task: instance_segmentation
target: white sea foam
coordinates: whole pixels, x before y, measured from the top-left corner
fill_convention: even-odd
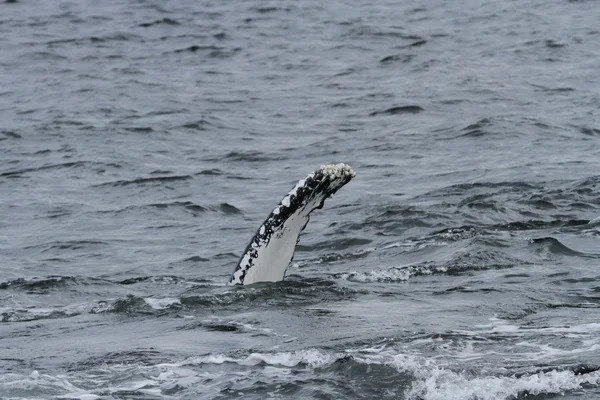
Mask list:
[[[360,272],[354,271],[346,273],[337,274],[336,277],[340,279],[359,282],[399,282],[409,280],[411,277],[419,275],[430,275],[436,273],[442,273],[447,272],[448,268],[444,266],[439,266],[411,265],[413,266],[393,267],[385,269],[372,270],[369,272]]]
[[[302,364],[309,368],[324,367],[350,354],[355,362],[371,365],[385,365],[396,369],[400,372],[411,374],[415,378],[405,393],[407,399],[439,400],[493,400],[513,398],[525,394],[559,394],[569,391],[582,389],[584,385],[600,385],[600,373],[596,372],[580,375],[568,370],[560,371],[555,370],[521,375],[521,376],[497,374],[487,375],[476,375],[472,372],[458,371],[435,359],[414,355],[400,353],[395,349],[389,349],[384,345],[348,350],[342,353],[328,353],[316,349],[294,352],[268,353],[254,353],[246,357],[232,357],[224,355],[212,355],[193,358],[186,361],[192,364],[216,364],[233,363],[243,366],[262,367],[264,375],[280,377],[290,375],[288,368],[296,367]]]
[[[27,375],[14,373],[0,374],[0,392],[3,398],[24,398],[65,397],[69,394],[69,399],[79,399],[86,400],[99,398],[100,397],[72,384],[66,377],[61,375],[55,376],[48,374],[42,374],[35,370]]]
[[[316,349],[308,349],[291,352],[267,353],[253,353],[245,357],[233,357],[220,354],[195,357],[191,357],[184,362],[184,365],[215,364],[232,363],[245,366],[255,366],[261,364],[276,366],[292,367],[304,364],[310,367],[317,367],[330,364],[336,360],[335,355],[322,352]]]
[[[587,354],[597,353],[600,349],[599,337],[600,323],[548,326],[541,328],[521,326],[510,320],[492,317],[485,324],[475,325],[471,331],[451,332],[481,338],[497,335],[518,337],[504,355],[498,347],[489,348],[480,340],[449,340],[421,337],[401,343],[385,339],[374,345],[351,348],[337,352],[314,348],[294,351],[257,352],[241,355],[234,353],[215,353],[191,357],[175,362],[150,365],[144,363],[103,365],[86,370],[54,375],[33,371],[22,374],[5,374],[0,377],[0,392],[7,398],[51,398],[92,400],[113,395],[118,398],[124,391],[155,398],[172,398],[174,389],[178,395],[192,398],[217,396],[225,388],[235,388],[241,396],[257,382],[266,382],[274,385],[287,382],[293,383],[323,372],[315,369],[332,367],[338,360],[352,358],[352,362],[389,367],[410,377],[406,386],[398,387],[396,392],[411,400],[500,400],[531,395],[568,393],[572,391],[600,389],[600,371],[577,375],[570,370],[534,372],[518,371],[519,375],[512,374],[510,366],[512,362],[525,360],[540,365],[560,365],[555,361],[568,359],[576,362]],[[578,334],[577,346],[566,347],[556,346],[538,338]],[[263,332],[263,328],[250,322],[239,322],[216,317],[202,321],[233,324],[247,332]],[[156,308],[172,304],[172,299],[156,299]],[[425,356],[422,349],[436,347],[437,356]],[[490,357],[502,361],[497,365],[489,361]],[[372,375],[375,385],[378,377]]]
[[[169,307],[174,304],[181,304],[180,300],[175,298],[144,298],[145,302],[152,308],[157,310],[161,310]]]
[[[483,365],[476,360],[485,360],[489,355],[507,360],[524,359],[545,364],[566,355],[588,354],[599,349],[597,340],[590,340],[577,348],[557,349],[546,344],[524,341],[514,344],[515,354],[499,354],[497,347],[488,355],[485,349],[474,349],[480,342],[466,341],[440,352],[436,357],[423,356],[419,348],[440,342],[436,339],[424,338],[405,343],[384,339],[375,345],[351,348],[338,352],[312,348],[294,351],[272,352],[255,352],[245,355],[215,353],[191,357],[177,362],[157,364],[118,364],[104,365],[84,371],[55,376],[34,371],[27,374],[6,374],[0,377],[0,390],[7,398],[42,397],[89,400],[130,392],[145,396],[169,399],[175,387],[179,396],[215,396],[233,383],[242,395],[257,382],[294,382],[313,375],[316,368],[326,368],[349,356],[355,362],[368,365],[387,366],[409,376],[408,386],[398,387],[398,393],[402,393],[407,400],[485,400],[508,399],[529,394],[559,394],[600,385],[600,371],[577,375],[570,370],[523,373],[517,376],[501,365],[489,367],[463,369],[464,363],[474,366]],[[487,324],[476,326],[474,330],[494,335],[499,332],[510,335],[521,330],[520,326],[494,316]],[[549,334],[587,332],[592,338],[600,328],[598,323],[540,328]],[[230,321],[246,331],[258,331],[262,329],[252,324]],[[94,382],[93,389],[82,388],[80,382]],[[222,321],[214,318],[207,322]],[[373,376],[375,384],[378,377]],[[519,352],[524,349],[530,352]]]
[[[569,391],[576,391],[586,387],[600,385],[600,372],[577,375],[570,370],[533,373],[519,376],[496,373],[475,373],[453,368],[446,361],[403,353],[396,348],[396,344],[383,343],[375,346],[349,349],[342,352],[330,352],[313,348],[290,352],[257,352],[244,356],[213,354],[191,357],[180,362],[153,365],[141,364],[137,365],[127,364],[105,365],[68,376],[43,374],[34,371],[27,375],[7,374],[0,376],[0,390],[7,398],[42,397],[89,400],[130,392],[158,398],[173,398],[169,394],[175,387],[179,395],[194,397],[216,395],[233,382],[237,388],[252,387],[253,382],[283,382],[302,379],[316,368],[326,367],[350,354],[355,362],[370,365],[383,365],[412,376],[410,386],[397,389],[404,392],[404,398],[415,400],[489,400],[508,399],[527,394],[559,394]],[[86,390],[71,382],[94,382],[93,389]],[[235,365],[224,369],[223,364]]]
[[[31,321],[40,319],[63,318],[72,317],[88,311],[89,304],[80,303],[66,306],[60,306],[48,308],[41,307],[37,308],[29,308],[25,309],[19,308],[14,309],[6,307],[0,309],[0,322],[20,322]]]
[[[471,335],[492,334],[496,333],[520,335],[529,335],[534,334],[541,335],[545,334],[567,336],[574,338],[588,336],[592,334],[600,332],[600,323],[590,323],[561,326],[552,326],[540,328],[516,325],[510,321],[495,317],[491,317],[488,324],[475,325],[473,330],[459,330],[455,332]]]
[[[274,329],[260,327],[254,324],[246,322],[241,322],[224,318],[214,316],[209,319],[202,320],[202,323],[209,325],[214,324],[221,324],[236,327],[238,331],[245,332],[255,332],[271,336],[287,337],[289,335],[283,334],[278,334],[272,331]]]
[[[472,329],[464,330],[454,330],[451,334],[455,334],[479,338],[477,342],[465,341],[465,345],[470,343],[476,347],[477,351],[473,350],[468,354],[451,354],[455,357],[464,360],[487,359],[491,357],[508,362],[519,362],[523,360],[539,363],[554,362],[558,360],[568,360],[575,363],[584,361],[587,355],[596,354],[600,349],[600,339],[598,335],[600,324],[596,323],[579,324],[568,326],[549,326],[542,328],[537,328],[526,325],[522,326],[493,316],[488,324],[475,325]],[[511,343],[503,349],[495,347],[487,353],[485,342],[480,339],[492,339],[500,336]]]
[[[463,371],[457,372],[445,365],[438,364],[436,360],[419,356],[396,353],[392,350],[375,351],[371,348],[353,352],[354,360],[367,364],[387,365],[395,368],[399,371],[409,373],[416,378],[405,394],[407,399],[432,400],[494,400],[514,398],[525,393],[534,395],[541,394],[560,394],[566,391],[581,389],[583,385],[600,385],[600,371],[579,375],[569,370],[559,371],[555,370],[529,374],[506,376],[501,375],[479,376]]]
[[[433,368],[428,371],[428,376],[416,381],[407,393],[407,399],[440,400],[468,400],[472,399],[485,400],[493,400],[515,398],[519,395],[525,393],[532,395],[545,394],[561,394],[569,390],[581,389],[582,385],[587,384],[596,385],[600,383],[600,375],[596,373],[577,375],[570,371],[553,371],[517,377],[513,376],[494,376],[474,377],[461,373],[457,373],[447,369]]]
[[[411,272],[407,269],[401,269],[391,268],[393,269],[381,270],[373,270],[369,272],[361,272],[353,271],[351,272],[338,274],[336,277],[340,279],[359,282],[390,282],[407,281],[411,276]]]

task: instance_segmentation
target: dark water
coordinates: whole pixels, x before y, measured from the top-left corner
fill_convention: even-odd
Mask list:
[[[544,399],[597,399],[600,395],[600,235],[600,33],[597,2],[556,0],[528,2],[359,1],[47,2],[22,0],[0,3],[0,397],[82,399],[236,398]],[[299,178],[326,162],[349,162],[359,175],[311,218],[285,282],[237,288],[224,285],[254,230]]]

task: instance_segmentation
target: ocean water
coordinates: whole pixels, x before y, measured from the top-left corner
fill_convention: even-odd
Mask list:
[[[3,399],[263,399],[267,398],[455,400],[494,399],[600,399],[600,31],[596,1],[304,1],[49,1],[13,0],[0,3],[0,395]],[[323,163],[348,162],[358,176],[311,216],[285,281],[238,287],[224,285],[256,228],[294,183]]]

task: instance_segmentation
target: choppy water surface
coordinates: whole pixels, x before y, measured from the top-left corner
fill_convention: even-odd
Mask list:
[[[0,398],[217,398],[552,399],[595,399],[600,397],[600,163],[600,33],[596,1],[479,2],[241,1],[216,2],[44,2],[21,0],[0,3]],[[297,179],[326,162],[349,162],[359,174],[318,212],[307,227],[285,282],[237,288],[224,284],[255,229]]]

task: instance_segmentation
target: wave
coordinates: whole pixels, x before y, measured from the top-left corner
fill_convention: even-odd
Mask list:
[[[97,166],[101,168],[107,167],[118,168],[122,167],[119,164],[87,161],[74,161],[70,162],[53,164],[44,165],[39,167],[33,167],[20,169],[16,170],[8,171],[0,173],[0,177],[20,178],[23,175],[32,172],[37,172],[51,170],[55,170],[77,168],[93,166]]]
[[[588,220],[575,219],[555,220],[549,220],[549,221],[533,219],[511,222],[491,226],[490,229],[497,229],[509,231],[521,231],[534,230],[555,229],[581,227],[588,224]]]
[[[131,180],[120,180],[102,183],[92,187],[105,187],[103,186],[117,187],[133,185],[144,185],[149,184],[164,183],[187,180],[192,179],[192,176],[188,175],[182,175],[178,176],[164,176],[143,178],[139,178]]]
[[[183,48],[176,49],[171,52],[176,53],[200,53],[207,58],[213,58],[220,59],[232,57],[241,51],[243,49],[240,47],[232,47],[230,48],[221,46],[209,45],[192,45],[187,47]]]
[[[231,151],[223,155],[220,155],[217,157],[212,156],[203,160],[213,162],[217,161],[220,162],[224,160],[235,162],[259,162],[276,161],[280,161],[285,159],[283,156],[275,155],[259,151]]]
[[[334,274],[333,276],[338,279],[364,283],[379,282],[384,282],[388,283],[393,282],[401,282],[409,280],[411,277],[425,275],[430,275],[438,273],[447,273],[449,268],[444,266],[424,265],[413,265],[415,266],[393,267],[386,269],[373,270],[368,272],[359,272],[355,271],[351,272]]]
[[[172,275],[160,275],[156,276],[138,276],[131,278],[124,279],[118,282],[121,285],[132,285],[142,283],[161,284],[165,285],[178,284],[205,284],[210,281],[202,279],[194,279],[193,281],[180,277]],[[186,259],[181,262],[206,262],[210,260],[197,256],[193,256]]]
[[[146,297],[130,295],[120,298],[97,301],[85,311],[93,314],[114,313],[132,316],[137,315],[164,315],[168,313],[177,313],[182,309],[191,310],[219,306],[221,310],[233,305],[238,311],[242,308],[256,309],[262,305],[286,307],[295,307],[302,304],[310,304],[348,299],[368,292],[364,290],[348,288],[336,285],[331,281],[315,279],[304,279],[300,281],[292,279],[275,283],[260,283],[244,287],[226,287],[209,283],[200,279],[195,281],[177,279],[153,277],[145,277],[140,279],[134,278],[122,281],[121,285],[132,285],[148,281],[155,283],[172,284],[184,283],[188,285],[193,284],[185,293],[176,297],[160,297],[152,296]]]
[[[83,311],[79,310],[74,310],[73,307],[68,307],[71,309],[59,308],[33,309],[27,309],[9,310],[5,309],[0,314],[0,322],[8,322],[12,323],[19,322],[27,322],[39,320],[51,319],[68,318],[78,315]]]
[[[29,307],[4,307],[0,309],[0,322],[5,323],[13,323],[28,322],[40,320],[70,318],[87,312],[88,308],[87,304],[83,303],[81,304],[73,304],[66,306]]]
[[[207,293],[191,294],[192,290],[180,298],[182,306],[193,308],[211,306],[232,306],[254,309],[261,304],[267,304],[271,307],[279,306],[284,307],[296,307],[302,304],[311,304],[336,300],[350,299],[359,294],[364,294],[368,291],[340,286],[331,281],[319,279],[308,279],[296,280],[288,276],[287,280],[275,283],[259,283],[241,288],[235,287],[217,291],[210,289]],[[199,290],[206,292],[206,287]]]
[[[112,282],[101,278],[92,278],[72,276],[49,276],[42,278],[30,278],[32,279],[19,278],[4,282],[0,282],[0,290],[15,290],[27,292],[27,294],[47,294],[52,291],[57,290],[64,290],[68,288],[76,288],[81,286],[100,285],[112,285]]]
[[[181,300],[173,298],[156,298],[152,297],[146,298],[130,295],[126,297],[109,301],[100,301],[88,311],[92,314],[114,313],[132,316],[137,315],[162,315],[169,311],[178,311],[181,307]]]
[[[326,254],[313,258],[306,259],[297,261],[292,264],[292,267],[302,267],[307,266],[313,264],[322,264],[324,263],[329,264],[362,258],[367,256],[371,252],[378,250],[378,248],[374,247],[369,248],[361,249],[355,251],[339,253],[335,252]],[[299,246],[297,248],[301,251],[309,251],[312,249],[308,246],[297,245]]]
[[[221,364],[226,363],[234,363],[243,366],[250,366],[265,365],[291,367],[300,366],[304,366],[314,368],[329,365],[338,359],[336,355],[323,352],[313,348],[314,349],[300,350],[292,352],[268,353],[252,353],[244,357],[236,357],[219,354],[188,358],[181,365]]]
[[[192,215],[197,216],[206,212],[215,212],[228,215],[242,214],[242,211],[236,207],[228,203],[221,203],[217,205],[210,205],[204,206],[188,201],[175,201],[171,202],[168,202],[134,205],[127,206],[123,208],[115,210],[108,210],[100,211],[100,213],[111,213],[116,215],[129,212],[146,212],[151,209],[159,209],[180,210]]]
[[[352,247],[369,244],[372,240],[360,237],[351,237],[347,238],[342,238],[327,240],[322,240],[318,242],[311,245],[297,245],[297,251],[306,251],[310,252],[316,250],[322,249],[339,250],[344,250]]]
[[[180,24],[177,20],[170,18],[165,17],[161,19],[155,20],[151,22],[143,23],[138,24],[139,27],[143,27],[145,28],[157,25],[172,25],[170,26],[180,25]]]
[[[518,265],[526,265],[531,263],[508,255],[500,251],[478,250],[468,251],[464,250],[453,254],[449,260],[445,261],[428,261],[416,264],[401,266],[396,266],[368,271],[353,271],[333,274],[332,276],[337,279],[366,283],[375,282],[389,283],[406,281],[413,277],[427,275],[447,274],[448,275],[457,275],[474,271],[478,271],[508,269]]]
[[[227,398],[231,396],[256,399],[264,397],[264,393],[282,397],[355,397],[360,393],[369,393],[374,398],[404,398],[410,400],[490,400],[524,398],[531,396],[564,394],[589,389],[597,389],[600,385],[599,367],[594,365],[567,365],[560,367],[543,367],[533,370],[517,372],[499,368],[497,373],[479,369],[453,368],[434,359],[391,351],[383,347],[367,348],[363,347],[339,352],[313,348],[292,351],[235,353],[230,354],[214,353],[189,357],[179,361],[162,362],[159,354],[145,355],[130,351],[125,357],[109,354],[98,360],[70,366],[68,374],[54,374],[35,371],[27,374],[9,373],[0,375],[0,392],[9,397],[52,397],[87,399],[107,396],[148,397],[156,398],[193,397]]]
[[[10,139],[21,139],[24,137],[23,136],[15,131],[11,130],[2,130],[1,132],[0,130],[0,134],[4,135],[6,137],[0,137],[0,141]]]
[[[598,255],[580,252],[572,249],[562,243],[558,239],[551,237],[543,237],[541,238],[531,239],[530,242],[535,252],[546,258],[554,258],[557,256],[562,256],[590,258],[597,258]]]
[[[439,400],[452,399],[467,399],[490,400],[519,398],[547,394],[562,394],[567,391],[581,390],[587,385],[600,385],[600,374],[595,372],[588,374],[578,374],[570,370],[562,371],[553,370],[549,372],[541,372],[518,377],[514,376],[495,376],[481,377],[460,373],[445,369],[433,369],[430,376],[416,382],[407,393],[407,399]]]
[[[368,116],[388,115],[411,114],[416,114],[425,110],[417,105],[409,105],[407,106],[397,106],[393,107],[383,110],[371,112]]]

